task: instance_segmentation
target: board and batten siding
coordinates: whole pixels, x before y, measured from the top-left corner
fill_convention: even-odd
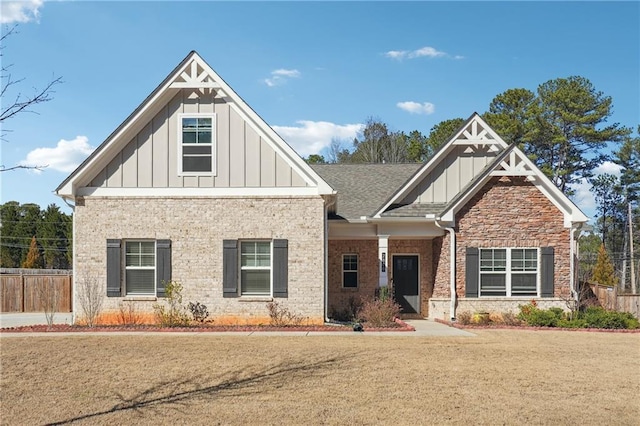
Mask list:
[[[490,150],[484,146],[480,146],[476,149],[468,146],[455,146],[448,154],[408,195],[400,204],[421,203],[445,203],[450,201],[499,154]]]
[[[303,187],[308,186],[305,181],[258,133],[252,126],[248,123],[223,99],[183,88],[156,115],[114,158],[87,186],[107,188],[179,188],[288,187]],[[215,176],[178,176],[178,135],[179,117],[180,113],[216,113]]]

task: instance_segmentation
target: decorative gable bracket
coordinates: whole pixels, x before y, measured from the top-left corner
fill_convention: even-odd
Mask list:
[[[508,157],[501,161],[490,173],[491,176],[529,176],[531,181],[538,174],[533,170],[528,163],[523,160],[515,151],[511,151]]]
[[[186,66],[184,71],[180,73],[170,85],[169,88],[180,89],[195,89],[215,91],[217,97],[226,97],[226,94],[222,90],[221,86],[206,70],[202,65],[198,63],[196,59],[194,59]]]

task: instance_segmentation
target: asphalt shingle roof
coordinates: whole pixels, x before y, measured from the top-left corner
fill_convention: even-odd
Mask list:
[[[328,164],[311,166],[329,185],[337,191],[337,205],[336,218],[358,219],[362,216],[373,216],[390,198],[423,164],[417,163],[408,163],[406,164]]]

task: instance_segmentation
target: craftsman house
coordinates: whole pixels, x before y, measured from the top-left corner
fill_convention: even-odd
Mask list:
[[[137,310],[151,315],[153,304],[165,297],[165,284],[171,280],[182,283],[184,300],[204,303],[217,322],[258,323],[268,320],[267,303],[274,300],[316,324],[364,297],[372,297],[379,287],[392,285],[398,302],[408,316],[451,318],[457,310],[509,311],[534,298],[546,306],[563,306],[573,295],[576,230],[588,219],[558,190],[516,146],[508,145],[476,114],[425,164],[338,164],[310,166],[234,92],[196,52],[191,52],[121,125],[56,189],[57,194],[74,205],[74,247],[75,311],[79,313],[78,282],[89,276],[104,284],[103,321],[113,321],[122,307],[135,304]]]

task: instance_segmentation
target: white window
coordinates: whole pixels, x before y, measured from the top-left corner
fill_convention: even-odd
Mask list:
[[[358,254],[343,254],[343,288],[358,288]]]
[[[501,248],[499,249],[480,249],[480,283],[479,296],[538,296],[539,268],[539,260],[538,248]]]
[[[241,241],[240,269],[241,275],[241,295],[267,296],[271,295],[271,241]]]
[[[126,295],[147,295],[156,296],[156,254],[155,241],[125,241],[125,273]]]
[[[215,134],[216,122],[214,114],[179,114],[178,139],[179,162],[178,166],[179,174],[184,175],[211,175],[215,173],[214,165],[215,163]]]

